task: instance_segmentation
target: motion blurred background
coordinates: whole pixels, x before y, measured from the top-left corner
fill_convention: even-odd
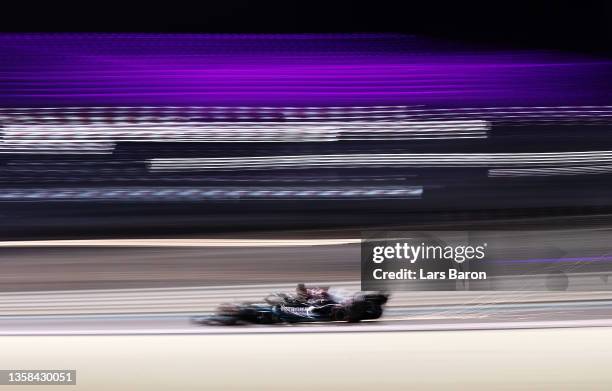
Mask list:
[[[486,3],[400,5],[384,1],[376,5],[357,2],[266,4],[240,2],[201,4],[178,3],[172,7],[104,3],[76,17],[84,5],[41,5],[34,13],[19,5],[4,17],[2,29],[37,33],[6,33],[1,38],[0,161],[2,236],[8,238],[145,235],[163,236],[287,230],[352,229],[468,223],[472,221],[605,214],[609,213],[610,137],[610,11],[605,2],[581,4],[509,2],[492,7]]]

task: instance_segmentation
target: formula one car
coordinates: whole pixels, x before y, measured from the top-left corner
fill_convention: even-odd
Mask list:
[[[384,306],[390,295],[380,292],[359,292],[348,296],[339,296],[326,294],[322,297],[309,299],[282,293],[277,293],[267,296],[262,303],[221,304],[213,316],[204,316],[192,318],[192,322],[197,324],[216,325],[259,324],[268,324],[334,321],[357,322],[370,319],[379,319],[382,315]]]

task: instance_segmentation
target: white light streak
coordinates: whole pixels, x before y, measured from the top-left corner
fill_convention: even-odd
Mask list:
[[[480,153],[418,154],[405,153],[387,154],[340,154],[318,155],[265,156],[243,157],[211,158],[157,158],[149,160],[149,166],[152,171],[213,170],[301,169],[314,168],[346,168],[369,167],[450,167],[527,166],[543,166],[565,164],[569,165],[579,163],[593,164],[602,163],[612,163],[612,151],[587,151],[583,152],[516,153]]]

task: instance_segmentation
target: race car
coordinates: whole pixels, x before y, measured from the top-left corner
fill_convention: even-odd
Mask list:
[[[327,288],[312,288],[316,295],[305,297],[299,293],[305,288],[299,284],[297,295],[290,295],[283,293],[275,293],[265,298],[262,303],[253,303],[223,304],[218,307],[216,313],[210,316],[203,316],[192,318],[192,322],[197,324],[216,325],[259,324],[269,324],[336,321],[353,322],[358,322],[362,320],[377,319],[382,316],[384,306],[388,300],[389,294],[382,292],[360,292],[346,296],[330,295]]]

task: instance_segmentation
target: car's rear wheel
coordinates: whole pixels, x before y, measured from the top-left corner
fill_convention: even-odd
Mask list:
[[[347,312],[342,308],[336,308],[338,309],[334,309],[331,314],[331,319],[334,321],[346,321],[347,319]]]
[[[353,323],[361,321],[364,317],[366,309],[366,303],[361,301],[357,302],[355,302],[350,308],[350,310],[348,314],[348,321]]]
[[[381,317],[383,313],[383,311],[382,306],[374,303],[368,302],[368,304],[365,313],[367,319],[377,319]]]

